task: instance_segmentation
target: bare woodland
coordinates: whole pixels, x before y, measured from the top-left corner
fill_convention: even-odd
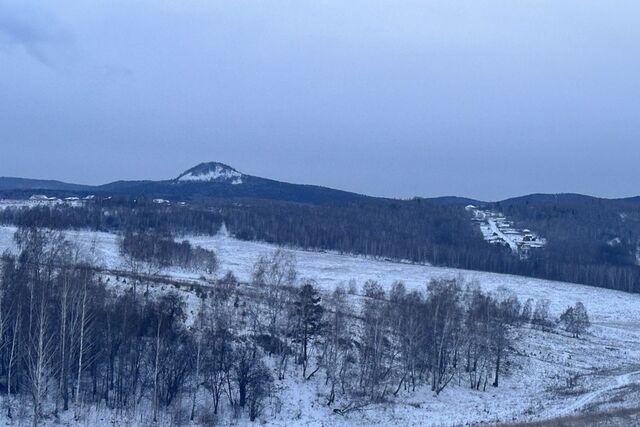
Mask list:
[[[323,403],[339,415],[427,387],[436,396],[454,382],[478,391],[500,386],[502,375],[508,375],[509,358],[516,330],[524,325],[552,330],[558,323],[549,317],[548,300],[520,302],[511,292],[484,293],[479,287],[452,280],[432,281],[423,292],[408,291],[400,280],[387,291],[375,281],[341,287],[323,294],[312,280],[299,277],[294,256],[282,249],[256,259],[252,282],[240,284],[231,271],[208,278],[205,284],[189,289],[199,297],[194,317],[189,319],[189,308],[178,292],[154,292],[151,262],[195,259],[209,275],[215,273],[215,254],[155,239],[152,243],[165,250],[141,256],[142,246],[152,244],[129,236],[127,254],[138,271],[125,279],[93,268],[80,251],[59,232],[35,228],[20,228],[15,236],[20,255],[3,255],[0,280],[0,381],[3,410],[10,419],[18,409],[28,408],[34,426],[69,412],[78,420],[89,407],[149,416],[148,423],[169,417],[172,424],[193,422],[209,424],[235,418],[259,419],[267,410],[278,411],[277,383],[292,377],[322,383]],[[583,304],[568,308],[559,320],[566,332],[579,339],[590,326]],[[117,292],[108,283],[115,280],[127,285]]]

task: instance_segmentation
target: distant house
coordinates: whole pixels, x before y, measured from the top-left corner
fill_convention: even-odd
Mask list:
[[[49,201],[56,200],[56,198],[54,197],[49,197],[45,195],[32,195],[30,198],[30,200],[39,201]]]

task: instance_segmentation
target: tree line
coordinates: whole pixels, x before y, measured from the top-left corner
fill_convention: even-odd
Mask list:
[[[158,270],[166,267],[175,266],[196,271],[201,271],[211,275],[218,269],[218,261],[215,252],[197,246],[193,246],[187,241],[177,242],[171,237],[164,237],[155,232],[141,233],[126,232],[119,242],[120,253],[133,264],[138,261],[145,263]]]
[[[532,251],[532,257],[524,266],[526,274],[541,277],[586,284],[631,292],[640,292],[640,204],[638,199],[607,200],[573,195],[557,195],[519,198],[494,204],[492,208],[503,213],[514,222],[516,227],[534,230],[547,238],[548,243],[543,251]]]

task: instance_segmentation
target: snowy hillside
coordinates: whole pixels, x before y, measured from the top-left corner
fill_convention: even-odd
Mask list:
[[[573,284],[532,279],[523,277],[391,262],[341,254],[290,250],[295,256],[299,275],[317,280],[320,287],[327,291],[353,280],[361,287],[365,280],[375,279],[388,289],[395,280],[402,280],[409,288],[424,290],[429,279],[458,278],[467,283],[475,282],[487,291],[500,292],[505,288],[515,292],[519,299],[549,299],[552,315],[556,317],[568,306],[582,300],[587,308],[593,324],[592,333],[585,338],[575,339],[558,332],[549,333],[529,328],[522,329],[507,374],[499,388],[490,388],[486,392],[469,390],[461,379],[436,397],[426,388],[411,394],[400,394],[387,404],[375,405],[349,415],[337,416],[319,400],[317,391],[322,385],[322,380],[306,381],[288,378],[276,384],[283,405],[278,412],[265,413],[266,420],[275,425],[305,424],[310,425],[350,425],[357,422],[363,425],[456,425],[470,422],[544,419],[579,413],[589,409],[602,409],[633,406],[640,402],[637,386],[640,374],[640,295],[631,294]],[[260,255],[274,251],[276,246],[263,243],[240,241],[223,232],[215,236],[186,236],[193,244],[216,251],[220,259],[220,275],[230,269],[243,281],[249,281],[254,263]],[[126,265],[118,250],[118,236],[108,233],[86,232],[67,232],[68,238],[78,242],[96,263],[114,269],[125,269]],[[15,250],[12,238],[15,227],[0,227],[0,251]],[[199,281],[199,273],[170,268],[162,273],[178,278]],[[567,386],[570,379],[578,385]],[[193,315],[195,299],[190,304]]]

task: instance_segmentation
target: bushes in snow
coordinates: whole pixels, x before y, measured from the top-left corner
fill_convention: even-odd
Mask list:
[[[579,336],[585,334],[591,326],[590,321],[585,307],[581,302],[577,302],[573,307],[568,307],[562,314],[559,319],[564,328],[567,332],[571,333],[574,338],[579,338]]]
[[[132,260],[143,262],[159,268],[174,266],[202,271],[212,275],[217,270],[218,266],[218,261],[215,252],[204,249],[198,246],[194,247],[187,241],[177,242],[171,238],[167,238],[155,233],[126,233],[120,241],[120,248],[122,255]]]

